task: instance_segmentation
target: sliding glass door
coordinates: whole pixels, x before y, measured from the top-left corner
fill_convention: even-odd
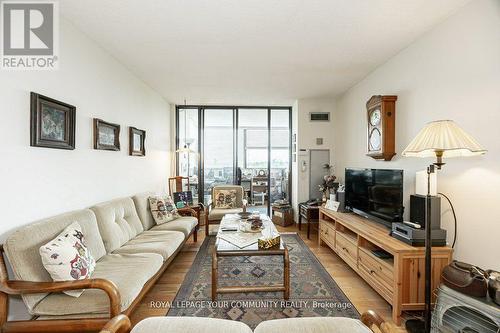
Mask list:
[[[291,149],[290,145],[291,139],[291,115],[289,110],[277,109],[271,109],[270,112],[270,200],[271,204],[279,200],[288,200],[290,203],[290,188],[291,180],[290,176],[291,160]]]
[[[234,151],[234,121],[233,117],[234,109],[213,109],[204,109],[203,138],[203,173],[204,185],[203,183],[204,202],[206,203],[210,200],[212,188],[217,185],[234,184],[234,171],[235,165],[234,160],[235,156]]]
[[[269,198],[269,184],[268,180],[269,172],[269,152],[268,109],[244,109],[242,108],[238,110],[238,122],[237,126],[238,140],[238,158],[237,171],[239,176],[236,183],[243,185],[248,202],[251,206],[250,210],[263,213],[267,213]]]
[[[244,186],[245,196],[250,205],[249,210],[255,210],[269,214],[271,204],[279,200],[291,201],[290,178],[291,160],[291,107],[223,107],[201,106],[177,106],[177,173],[181,175],[190,174],[191,183],[197,185],[192,187],[194,197],[200,197],[200,202],[209,203],[211,196],[211,191],[214,186],[228,184],[238,184]],[[181,152],[186,144],[194,150],[188,158]]]
[[[200,141],[199,138],[199,110],[195,108],[177,109],[177,176],[189,177],[190,188],[189,189],[193,195],[193,202],[195,203],[202,202],[199,199],[199,153],[198,155]]]

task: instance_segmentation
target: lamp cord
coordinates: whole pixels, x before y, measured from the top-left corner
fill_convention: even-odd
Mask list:
[[[457,219],[454,207],[451,201],[448,196],[447,196],[443,193],[439,192],[438,194],[444,197],[448,202],[451,208],[454,219],[454,236],[452,246],[452,248],[454,248],[456,243],[457,235]]]

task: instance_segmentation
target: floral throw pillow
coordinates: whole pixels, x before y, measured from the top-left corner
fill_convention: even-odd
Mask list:
[[[226,209],[235,208],[236,206],[236,199],[237,191],[235,190],[215,190],[214,193],[215,204],[215,208],[219,208]]]
[[[150,208],[151,212],[156,223],[158,225],[174,220],[179,217],[177,209],[172,199],[169,195],[167,198],[153,197],[149,197]]]
[[[77,222],[74,222],[55,238],[46,244],[40,247],[39,252],[41,256],[43,265],[54,281],[67,281],[80,280],[90,278],[95,268],[96,262],[87,247],[81,227]],[[78,297],[82,294],[84,290],[72,290],[63,292],[66,294],[73,297]]]

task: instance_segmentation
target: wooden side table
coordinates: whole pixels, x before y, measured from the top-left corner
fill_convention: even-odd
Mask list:
[[[203,204],[197,204],[199,205],[194,205],[192,206],[188,205],[182,208],[178,208],[181,213],[183,208],[190,209],[194,210],[196,213],[196,217],[198,222],[193,233],[193,238],[194,242],[197,242],[197,236],[201,221],[201,212],[204,211],[204,207]]]
[[[307,222],[307,239],[311,238],[310,237],[310,233],[311,223],[314,222],[319,222],[319,210],[320,206],[310,206],[305,203],[300,203],[299,206],[299,217],[298,224],[299,230],[301,230],[301,226],[302,218],[304,218]]]

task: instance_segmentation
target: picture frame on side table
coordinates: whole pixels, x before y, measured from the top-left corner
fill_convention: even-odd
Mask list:
[[[30,110],[31,114],[30,121],[30,145],[34,147],[39,147],[60,149],[75,150],[76,116],[76,107],[66,103],[41,95],[37,93],[31,92],[30,96],[31,102]]]
[[[120,151],[120,125],[103,121],[103,120],[96,118],[93,119],[94,127],[94,136],[93,134],[94,142],[94,149],[99,150]]]
[[[134,127],[129,127],[129,155],[132,156],[144,156],[146,155],[145,148],[145,142],[146,132],[145,130],[141,130]]]

